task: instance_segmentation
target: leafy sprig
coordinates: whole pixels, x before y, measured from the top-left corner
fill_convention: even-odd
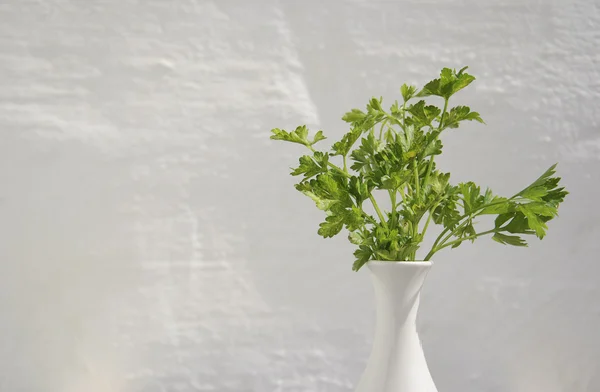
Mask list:
[[[400,89],[402,104],[395,101],[387,111],[383,106],[383,99],[371,98],[365,110],[353,109],[341,117],[351,128],[341,139],[333,144],[330,152],[316,151],[313,145],[326,138],[320,130],[310,139],[308,128],[303,125],[290,132],[277,128],[273,129],[271,139],[303,144],[310,152],[300,157],[298,167],[292,169],[291,175],[301,177],[296,189],[313,200],[318,208],[325,212],[325,220],[319,225],[318,234],[326,238],[338,235],[345,227],[350,242],[357,246],[353,270],[359,270],[368,260],[407,261],[416,260],[418,250],[431,223],[444,227],[422,260],[430,260],[435,253],[447,247],[455,248],[463,243],[487,235],[503,245],[528,246],[523,236],[534,235],[540,239],[545,237],[548,222],[557,216],[559,206],[569,192],[559,185],[560,178],[555,176],[555,164],[535,181],[511,197],[497,196],[489,189],[483,190],[473,182],[450,184],[450,174],[438,170],[434,157],[442,153],[443,146],[440,137],[445,130],[458,128],[463,121],[484,122],[480,115],[466,106],[449,107],[449,99],[476,79],[464,67],[458,71],[444,67],[439,77],[429,82],[421,89],[404,84]],[[479,232],[474,219],[485,215],[496,215],[493,227]],[[377,190],[388,194],[391,206],[390,211],[380,209],[375,194]],[[431,96],[441,97],[444,101],[442,108],[428,103],[423,98]],[[367,204],[371,206],[376,216],[366,213]],[[334,157],[342,160],[340,165],[331,161]]]

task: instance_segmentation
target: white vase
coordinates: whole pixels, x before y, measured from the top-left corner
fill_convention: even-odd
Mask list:
[[[377,317],[373,348],[365,370],[358,384],[356,392],[438,392],[429,371],[416,328],[416,321],[422,285],[431,266],[431,262],[393,262],[371,261],[366,264],[371,273],[375,291]]]

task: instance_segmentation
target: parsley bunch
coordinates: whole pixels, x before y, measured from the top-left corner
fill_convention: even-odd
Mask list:
[[[332,145],[331,152],[316,151],[314,145],[325,138],[321,130],[310,138],[308,128],[303,125],[290,132],[277,128],[272,130],[271,139],[303,144],[311,152],[299,158],[299,165],[290,174],[302,178],[295,188],[312,199],[326,214],[324,222],[320,223],[318,233],[325,238],[336,236],[344,227],[349,231],[349,241],[357,246],[353,270],[358,271],[368,260],[401,261],[417,260],[416,253],[431,222],[444,227],[423,260],[428,261],[437,252],[448,247],[456,248],[465,241],[488,235],[501,244],[527,246],[521,235],[534,235],[542,239],[546,233],[548,221],[557,216],[558,207],[568,193],[559,183],[560,178],[555,176],[555,164],[531,184],[511,197],[497,196],[489,188],[484,191],[473,182],[450,184],[450,174],[438,170],[434,157],[442,152],[441,134],[448,129],[458,128],[462,121],[484,122],[478,113],[465,106],[449,107],[450,97],[476,80],[463,69],[457,71],[446,67],[441,71],[440,77],[429,82],[421,90],[405,84],[401,87],[402,105],[397,101],[386,111],[382,105],[383,99],[371,98],[364,111],[353,109],[341,118],[351,126],[349,132]],[[474,219],[482,215],[496,215],[493,228],[481,231],[475,230]],[[382,211],[374,196],[375,191],[382,191],[389,195],[391,211]],[[443,101],[443,108],[428,104],[422,97],[439,96]],[[365,212],[365,204],[370,204],[376,215]],[[337,165],[331,161],[335,158],[342,163]]]

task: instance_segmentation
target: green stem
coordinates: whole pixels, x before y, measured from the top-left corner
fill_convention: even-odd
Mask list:
[[[472,221],[473,216],[469,216],[469,219],[467,219],[460,224],[453,230],[449,233],[440,241],[439,242],[436,238],[436,241],[433,246],[434,247],[438,246],[438,244],[442,244],[444,243],[450,238],[454,235],[455,235],[457,231],[461,229],[467,224]]]
[[[391,221],[394,222],[394,220],[396,213],[396,190],[391,190],[389,191],[391,202]]]
[[[401,196],[403,203],[404,204],[406,205],[406,199],[404,191],[404,187],[401,187],[399,190],[399,192]]]
[[[328,161],[328,166],[332,167],[333,169],[337,170],[341,173],[346,177],[348,178],[352,176],[348,173],[346,165],[346,156],[344,156],[344,167],[343,169],[332,163],[333,162]],[[308,145],[307,147],[309,148],[311,152],[315,153],[316,151],[312,146]]]
[[[431,155],[429,160],[426,174],[424,182],[424,184],[427,184],[429,179],[430,174],[433,166],[434,156],[435,155]]]
[[[421,242],[419,235],[419,225],[417,221],[413,226],[413,234],[414,242],[419,243]],[[410,260],[414,260],[416,259],[416,250],[414,250],[411,254]]]
[[[433,248],[430,251],[425,257],[423,261],[429,261],[435,252]]]
[[[371,201],[376,212],[381,221],[383,227],[387,228],[387,224],[383,214],[382,213],[375,199],[371,193],[369,196],[370,201]]]
[[[425,210],[430,213],[429,214],[423,229],[421,235],[423,238],[425,234],[429,224],[432,219],[434,211],[444,200],[448,199],[449,195],[447,195],[434,202]]]
[[[466,240],[469,240],[477,238],[477,237],[492,233],[498,232],[499,230],[494,228],[494,229],[489,230],[459,239],[446,243],[440,245],[436,250],[437,251],[438,251],[444,248]]]
[[[344,156],[344,167],[343,169],[340,167],[328,161],[327,160],[327,165],[338,171],[344,175],[346,177],[351,177],[347,167],[346,166],[346,156]],[[305,146],[311,151],[314,153],[318,151],[311,147],[313,146]]]
[[[346,177],[351,177],[351,175],[345,170],[341,168],[330,162],[328,162],[328,166],[329,166],[343,174]]]
[[[495,205],[499,205],[504,203],[507,201],[501,201],[497,202],[491,203],[484,205],[483,205],[475,209],[469,214],[465,214],[461,216],[457,219],[457,221],[461,221],[465,218],[470,216],[475,217],[474,213],[484,209]],[[445,228],[436,239],[432,248],[436,246],[440,241],[444,235],[450,231],[450,229],[446,228]],[[466,222],[462,222],[462,224],[455,228],[450,235],[450,236],[454,234],[456,230],[458,230]],[[517,196],[513,196],[510,200]]]
[[[438,133],[441,132],[443,122],[445,113],[446,113],[448,104],[448,99],[446,98],[444,103],[443,112],[442,110],[442,115],[440,118],[440,122],[438,128]]]
[[[429,224],[432,218],[433,214],[433,212],[438,205],[436,204],[433,208],[428,210],[429,214],[423,229],[421,235],[423,238],[427,230]]]
[[[388,120],[387,119],[383,121],[380,129],[379,138],[380,141],[383,141],[383,129],[386,124],[387,124]]]
[[[415,179],[415,187],[417,200],[421,199],[420,198],[420,189],[419,176],[416,161],[416,159],[413,159],[413,168]]]

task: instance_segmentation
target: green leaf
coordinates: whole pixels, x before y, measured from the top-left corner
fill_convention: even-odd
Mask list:
[[[455,75],[456,79],[452,81],[452,88],[451,90],[453,94],[466,87],[475,80],[475,77],[471,75],[464,72],[468,67],[464,67]]]
[[[312,157],[307,155],[303,156],[299,158],[299,166],[292,171],[290,175],[296,176],[300,175],[304,175],[304,178],[307,179],[321,173],[327,172],[328,161],[329,155],[325,153],[319,152],[315,152]]]
[[[383,98],[377,99],[373,97],[367,106],[368,112],[372,114],[378,114],[383,112],[383,109],[381,105]]]
[[[419,245],[416,243],[405,243],[402,247],[397,253],[396,259],[394,260],[403,261],[407,261],[411,255],[419,249]]]
[[[329,238],[334,236],[338,234],[342,230],[344,221],[342,216],[338,215],[331,215],[327,216],[325,222],[320,223],[319,226],[318,234],[325,238]]]
[[[482,215],[493,214],[491,215],[499,214],[503,214],[510,211],[513,205],[504,197],[495,196],[484,204],[491,204],[483,209],[477,214]]]
[[[518,236],[513,236],[507,235],[500,233],[495,233],[492,239],[502,244],[506,245],[510,245],[522,247],[527,247],[527,242],[520,237]]]
[[[271,130],[272,134],[270,139],[275,140],[279,140],[291,142],[301,144],[307,146],[311,146],[321,140],[324,140],[325,138],[322,131],[318,131],[312,140],[308,140],[308,128],[304,125],[302,125],[297,127],[294,131],[290,132],[277,128]]]
[[[441,201],[437,208],[433,212],[432,216],[434,223],[438,224],[442,224],[446,229],[452,230],[458,225],[460,216],[461,216],[457,208],[458,195],[454,192],[458,192],[456,187],[450,187],[446,190],[447,198]]]
[[[542,198],[543,201],[552,206],[556,208],[563,202],[565,197],[569,194],[564,187],[556,187],[548,192],[547,195]],[[556,178],[557,184],[560,178]]]
[[[415,133],[415,127],[411,125],[412,126],[408,126],[403,130],[398,133],[397,139],[401,146],[403,151],[406,153],[410,151],[413,144],[414,137]]]
[[[530,229],[534,230],[538,238],[542,239],[544,238],[547,227],[544,221],[540,217],[540,216],[533,211],[528,207],[521,205],[517,207],[519,212],[521,212],[527,219],[527,223]]]
[[[509,213],[501,214],[496,218],[495,223],[495,229],[500,230],[506,231],[513,234],[532,234],[535,232],[530,229],[528,221],[524,214],[518,211]],[[507,221],[509,224],[504,225]]]
[[[351,243],[357,245],[361,245],[365,243],[366,242],[366,238],[363,232],[359,230],[357,230],[349,233],[348,238]]]
[[[333,144],[332,149],[334,151],[334,155],[345,156],[349,153],[351,149],[354,144],[360,137],[362,133],[362,129],[359,127],[355,127],[353,130],[347,133],[343,136],[341,140]]]
[[[464,211],[465,215],[469,215],[475,213],[478,207],[480,207],[484,203],[484,199],[481,195],[480,187],[472,182],[468,182],[459,184],[459,187],[463,202],[464,206]]]
[[[553,165],[530,185],[514,196],[512,211],[503,216],[498,218],[509,222],[505,227],[508,232],[515,233],[521,233],[525,232],[528,234],[534,233],[538,238],[543,239],[546,233],[547,227],[547,222],[558,215],[558,207],[568,193],[563,188],[558,186],[560,179],[559,177],[554,177],[556,165]]]
[[[416,96],[417,97],[424,97],[432,95],[435,95],[442,96],[442,93],[440,88],[441,86],[441,80],[439,79],[434,79],[426,84]]]
[[[411,105],[407,108],[407,112],[411,114],[413,120],[417,125],[421,126],[427,126],[431,125],[432,121],[438,117],[441,113],[441,111],[438,107],[431,105],[425,105],[425,100],[421,100],[413,105]]]
[[[364,226],[365,222],[362,209],[353,206],[353,207],[345,210],[343,214],[343,218],[344,224],[349,231],[354,231]]]
[[[316,179],[316,183],[315,185],[318,192],[317,193],[322,195],[329,199],[338,200],[344,204],[348,206],[349,196],[346,189],[344,189],[344,185],[339,183],[331,172],[327,173],[318,175]]]
[[[404,83],[401,87],[401,94],[403,98],[404,102],[406,102],[410,100],[415,94],[417,89],[415,86],[410,86]]]
[[[351,176],[349,182],[349,186],[348,190],[350,195],[355,199],[356,205],[360,207],[364,201],[368,199],[372,189],[369,189],[368,183],[364,180],[362,176]]]
[[[464,72],[467,67],[463,67],[457,74],[455,70],[447,68],[441,69],[440,78],[428,82],[420,92],[415,96],[419,97],[423,97],[431,95],[439,96],[448,99],[454,94],[468,85],[476,79],[473,76]]]
[[[526,210],[532,213],[537,215],[549,217],[553,217],[557,216],[557,210],[554,206],[547,204],[543,202],[529,202],[531,203],[520,204],[518,208],[522,211],[526,209]]]
[[[430,132],[425,134],[423,143],[425,146],[421,153],[420,158],[421,160],[429,156],[436,155],[440,155],[442,152],[443,145],[441,141],[437,137],[438,134],[434,132]]]
[[[516,195],[529,200],[537,200],[539,199],[556,208],[561,204],[568,193],[563,187],[559,187],[560,177],[553,177],[557,165],[555,163],[535,181]],[[546,195],[541,195],[543,188],[546,192]]]
[[[358,123],[363,122],[366,116],[366,113],[358,109],[352,109],[351,111],[346,113],[342,118],[343,121],[350,123]]]
[[[383,148],[383,144],[374,136],[373,132],[370,132],[367,137],[362,138],[360,147],[351,152],[351,157],[354,163],[350,168],[358,172],[364,172],[369,169],[371,164],[374,160],[374,156]]]
[[[449,184],[450,173],[433,172],[430,176],[429,184],[428,184],[433,192],[439,195],[444,195]]]
[[[467,222],[458,228],[454,231],[454,235],[460,239],[460,238],[464,238],[474,236],[476,235],[476,232],[474,228],[472,220],[468,220]],[[472,243],[473,242],[475,238],[471,238]]]
[[[405,184],[410,180],[412,176],[412,172],[409,170],[400,170],[402,171],[393,172],[388,175],[385,175],[381,177],[382,183],[382,189],[394,190],[394,191],[398,190],[401,186]]]
[[[308,191],[302,191],[302,193],[309,197],[314,201],[315,201],[317,208],[324,211],[328,211],[332,209],[335,204],[339,202],[335,200],[330,200],[321,198],[312,192]]]
[[[486,124],[477,112],[472,112],[469,107],[465,106],[456,106],[449,111],[445,117],[443,124],[445,128],[458,128],[461,121],[477,121]]]
[[[545,185],[546,181],[550,179],[555,173],[557,171],[555,171],[557,164],[554,164],[548,169],[537,179],[530,185],[518,194],[520,195],[525,191],[530,188]]]
[[[315,135],[312,142],[311,141],[311,145],[313,145],[318,142],[322,140],[325,140],[326,138],[321,130],[319,130]]]
[[[354,252],[354,257],[355,255],[356,259],[353,265],[353,270],[356,271],[360,270],[361,267],[370,260],[373,255],[373,253],[371,249],[367,246],[362,245]]]

